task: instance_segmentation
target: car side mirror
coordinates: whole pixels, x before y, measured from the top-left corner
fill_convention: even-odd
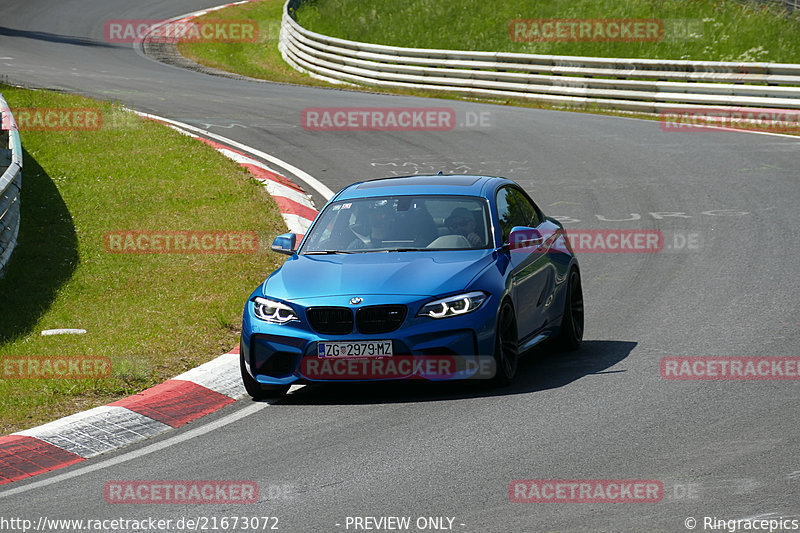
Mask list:
[[[537,248],[542,245],[544,240],[540,231],[531,227],[516,226],[512,230],[509,235],[508,243],[505,245],[509,251],[527,248]]]
[[[296,239],[296,234],[292,233],[286,233],[276,237],[273,242],[270,250],[287,255],[291,255],[295,253]]]

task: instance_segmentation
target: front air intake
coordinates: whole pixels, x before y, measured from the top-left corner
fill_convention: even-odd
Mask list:
[[[369,306],[358,309],[356,313],[356,322],[358,331],[363,334],[379,334],[391,332],[399,328],[402,324],[405,318],[407,311],[406,305],[379,305],[377,306]]]
[[[351,309],[344,307],[313,307],[306,310],[306,314],[310,325],[316,332],[327,335],[343,335],[353,332],[354,321]]]

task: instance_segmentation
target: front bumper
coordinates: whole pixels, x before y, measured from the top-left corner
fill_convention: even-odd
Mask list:
[[[415,301],[404,295],[381,299],[380,304],[405,304],[408,310],[405,320],[399,328],[392,332],[366,335],[355,332],[344,335],[323,335],[314,331],[304,316],[305,307],[292,302],[300,319],[283,325],[271,324],[255,318],[250,301],[246,304],[243,323],[241,350],[246,369],[257,382],[267,385],[286,385],[296,383],[372,381],[407,379],[422,379],[436,381],[476,378],[488,378],[494,376],[494,348],[497,304],[491,296],[475,311],[466,315],[437,319],[416,316],[417,311],[431,299],[423,296]],[[378,341],[392,341],[393,357],[358,358],[352,357],[318,358],[318,342]],[[325,304],[337,305],[342,303],[330,301]],[[344,307],[357,308],[348,304]]]

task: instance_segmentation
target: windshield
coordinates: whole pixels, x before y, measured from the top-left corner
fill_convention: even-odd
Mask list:
[[[491,231],[486,200],[478,197],[460,196],[393,196],[387,197],[354,199],[334,203],[328,206],[314,225],[301,251],[304,254],[377,252],[382,251],[449,250],[488,248],[492,244]]]

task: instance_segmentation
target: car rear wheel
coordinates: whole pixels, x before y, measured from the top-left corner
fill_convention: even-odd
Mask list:
[[[273,398],[278,398],[282,396],[289,390],[290,386],[286,385],[264,385],[257,382],[249,373],[246,368],[244,360],[244,353],[240,345],[240,369],[243,382],[246,391],[253,399],[258,400]]]
[[[496,369],[494,380],[494,384],[502,386],[510,384],[517,372],[518,360],[518,343],[516,319],[513,307],[508,301],[504,301],[501,305],[498,315],[494,358]]]
[[[555,343],[556,347],[565,351],[576,351],[580,346],[582,341],[584,326],[584,308],[581,279],[577,269],[573,268],[570,272],[567,284],[567,290],[563,315],[560,330]]]

